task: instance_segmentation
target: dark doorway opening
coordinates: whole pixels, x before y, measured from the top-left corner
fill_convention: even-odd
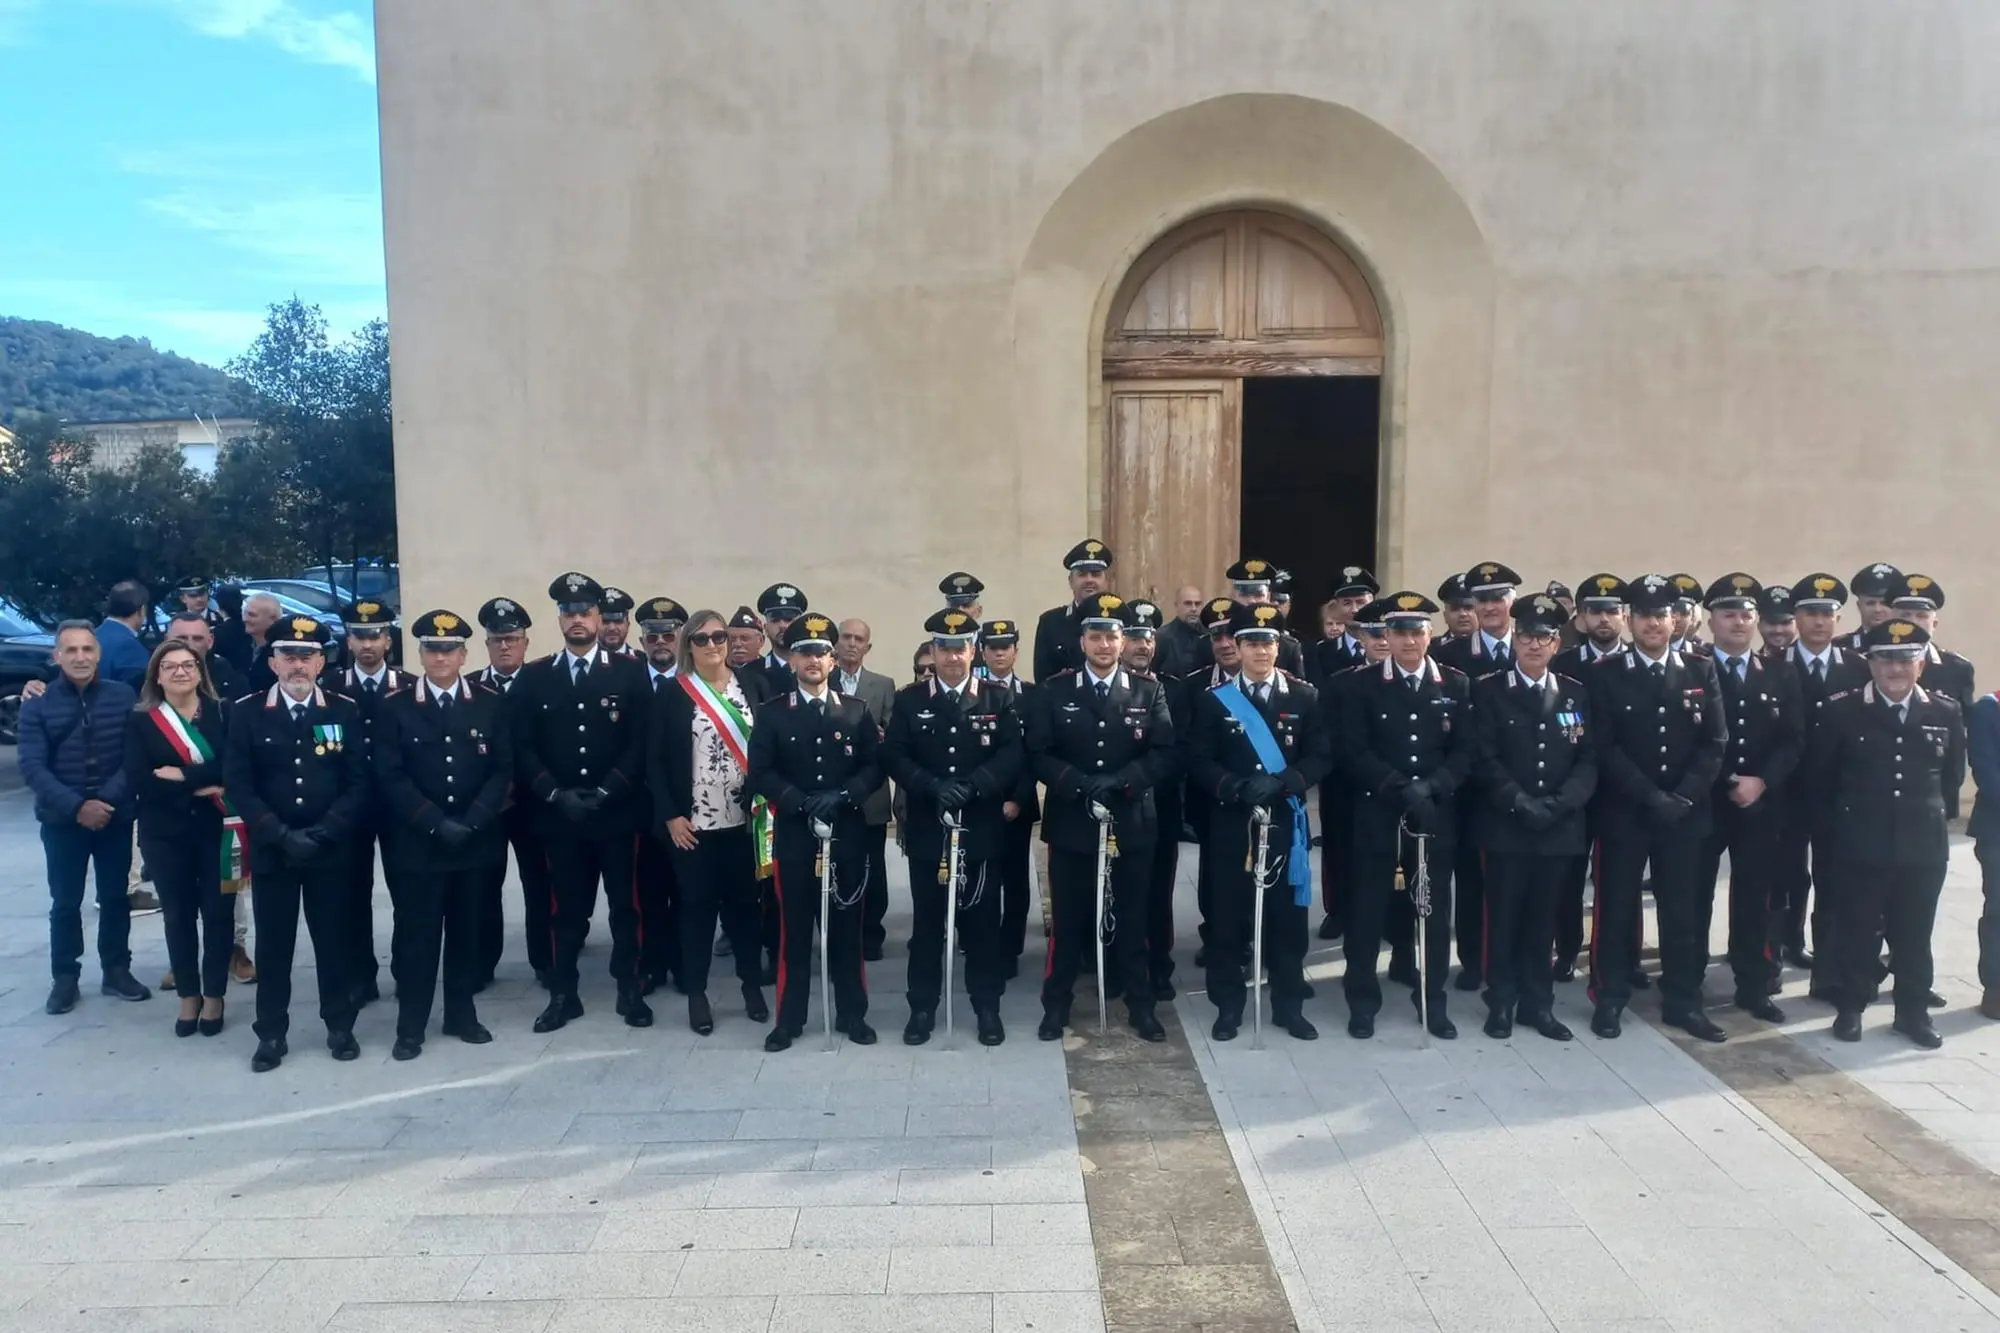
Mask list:
[[[1379,474],[1380,378],[1371,376],[1250,378],[1243,381],[1241,461],[1241,548],[1244,555],[1265,559],[1292,573],[1292,631],[1308,642],[1319,636],[1318,607],[1329,597],[1339,569],[1350,563],[1376,569]]]

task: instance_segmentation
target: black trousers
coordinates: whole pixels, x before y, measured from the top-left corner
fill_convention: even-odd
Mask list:
[[[1550,1013],[1553,1001],[1552,958],[1557,927],[1557,910],[1573,876],[1575,857],[1488,852],[1485,859],[1485,952],[1483,964],[1486,987],[1483,997],[1490,1010],[1528,1018]]]
[[[1363,806],[1357,812],[1346,941],[1343,988],[1351,1014],[1373,1017],[1381,1009],[1382,995],[1377,972],[1380,948],[1395,897],[1407,897],[1417,882],[1416,838],[1393,829],[1363,828],[1362,820],[1381,821],[1383,812]],[[1429,838],[1425,856],[1430,892],[1430,912],[1424,923],[1426,988],[1430,1013],[1445,1014],[1452,935],[1453,878],[1456,854],[1454,824],[1447,819],[1444,831]],[[1415,906],[1410,900],[1398,936],[1414,962]],[[1395,871],[1401,867],[1407,884],[1403,895],[1395,893]]]
[[[2000,846],[1988,838],[1975,842],[1975,852],[1981,868],[1983,900],[1982,910],[1977,929],[1979,950],[1978,963],[1978,977],[1983,989],[2000,989]]]
[[[1003,958],[1016,961],[1024,952],[1027,925],[1031,912],[1037,909],[1030,858],[1033,853],[1034,823],[1024,818],[1017,818],[1006,825],[997,866],[1001,879],[1002,898],[1000,936]]]
[[[1585,890],[1594,862],[1594,852],[1569,858],[1563,871],[1559,899],[1555,910],[1553,954],[1556,967],[1574,967],[1584,948]]]
[[[233,946],[234,900],[221,892],[220,828],[212,834],[177,838],[141,837],[141,851],[160,902],[165,940],[176,991],[181,998],[220,997],[225,995]]]
[[[1197,908],[1201,919],[1198,928],[1198,936],[1204,946],[1212,949],[1215,934],[1214,923],[1217,916],[1224,908],[1217,895],[1216,884],[1222,868],[1216,855],[1211,852],[1209,834],[1204,830],[1197,845]],[[1229,904],[1227,909],[1235,912],[1239,919],[1229,928],[1239,945],[1250,938],[1252,923],[1248,913],[1251,905],[1247,895]],[[1209,817],[1211,821],[1218,816],[1212,810]]]
[[[1768,982],[1779,970],[1776,956],[1782,940],[1783,916],[1773,910],[1780,831],[1777,811],[1768,795],[1747,810],[1722,797],[1714,803],[1712,828],[1703,842],[1697,882],[1696,927],[1702,947],[1707,949],[1721,858],[1726,850],[1730,861],[1727,953],[1737,997],[1764,996]]]
[[[1783,812],[1773,870],[1773,912],[1778,920],[1778,942],[1780,947],[1805,948],[1807,943],[1808,909],[1810,901],[1811,947],[1816,954],[1823,946],[1821,933],[1825,923],[1820,904],[1814,898],[1814,840],[1806,813],[1789,809]]]
[[[1642,888],[1649,863],[1660,938],[1662,1008],[1668,1014],[1699,1010],[1707,957],[1707,941],[1699,915],[1697,882],[1704,835],[1698,830],[1656,825],[1643,816],[1599,829],[1599,874],[1590,953],[1593,1002],[1623,1008],[1630,1001],[1632,971],[1638,966],[1642,926]]]
[[[1889,864],[1870,864],[1831,859],[1817,870],[1821,882],[1832,890],[1829,910],[1836,916],[1830,945],[1835,959],[1830,996],[1841,1011],[1861,1011],[1875,994],[1881,979],[1880,956],[1885,939],[1894,963],[1894,1008],[1899,1017],[1921,1017],[1927,1014],[1927,997],[1934,980],[1932,940],[1938,897],[1948,868],[1945,862]]]
[[[1468,792],[1464,804],[1458,807],[1458,838],[1455,850],[1454,885],[1456,896],[1456,932],[1457,952],[1461,968],[1478,975],[1483,967],[1485,908],[1485,870],[1482,852],[1470,832],[1472,794]]]
[[[552,901],[547,854],[532,824],[532,812],[522,807],[510,807],[503,816],[505,831],[519,879],[524,913],[524,935],[528,959],[534,972],[545,973],[550,969],[553,946],[550,918]],[[479,948],[479,976],[482,981],[492,976],[504,954],[505,929],[504,892],[508,860],[504,856],[485,870],[479,900],[480,941]]]
[[[379,968],[374,949],[374,916],[373,912],[374,876],[379,833],[370,814],[360,820],[347,848],[348,889],[348,915],[347,946],[350,952],[346,973],[349,984],[359,989],[376,980]]]
[[[683,987],[690,996],[705,994],[709,983],[717,921],[732,945],[732,958],[740,984],[761,989],[760,898],[763,887],[756,875],[756,857],[748,824],[728,828],[697,831],[697,846],[691,850],[672,848],[679,898],[678,921],[680,955],[677,970]]]
[[[352,1031],[356,1010],[353,978],[345,972],[356,953],[349,939],[354,874],[343,858],[323,852],[321,859],[302,868],[287,866],[255,872],[252,904],[256,935],[254,960],[258,974],[254,1031],[261,1040],[284,1038],[288,1032],[295,947],[301,910],[311,939],[318,982],[319,1014],[329,1033]]]
[[[553,893],[552,914],[553,953],[549,989],[554,994],[574,994],[578,987],[578,960],[595,910],[599,881],[603,881],[612,937],[610,973],[621,986],[637,981],[638,959],[638,893],[636,881],[636,846],[640,835],[624,833],[590,837],[563,833],[549,835],[544,842]]]
[[[1072,1001],[1075,982],[1087,955],[1094,961],[1099,922],[1096,914],[1096,852],[1076,852],[1050,847],[1051,932],[1041,998],[1045,1009],[1067,1014]],[[1119,855],[1111,860],[1110,908],[1116,926],[1106,947],[1107,989],[1115,982],[1121,984],[1129,1005],[1151,1006],[1151,992],[1142,984],[1148,969],[1147,910],[1150,892],[1151,838],[1119,838]]]
[[[814,856],[779,859],[773,880],[781,911],[780,950],[778,956],[776,1022],[796,1033],[802,1033],[808,1020],[813,989],[814,931],[820,915],[820,878],[815,872]],[[867,863],[864,846],[852,839],[834,839],[834,887],[826,929],[828,959],[836,1022],[866,1018],[868,1003],[861,952]]]
[[[1170,983],[1175,967],[1173,953],[1176,940],[1174,913],[1174,898],[1179,855],[1178,817],[1170,827],[1163,822],[1150,854],[1147,914],[1147,933],[1148,975],[1152,983],[1158,985]]]
[[[889,891],[886,867],[887,823],[866,825],[864,839],[867,855],[867,877],[864,902],[863,945],[870,950],[881,951],[886,942],[885,921],[889,903]]]
[[[650,833],[642,833],[635,853],[639,895],[638,928],[640,935],[639,972],[663,986],[681,965],[681,942],[678,918],[680,899],[674,858],[669,843]]]
[[[996,861],[975,861],[967,856],[956,918],[957,933],[964,950],[964,989],[975,1007],[999,1003],[1004,987],[1004,951],[1001,938],[1001,879]],[[907,993],[911,1013],[934,1011],[940,1003],[943,980],[943,959],[952,942],[946,939],[947,886],[938,882],[939,859],[922,857],[913,852],[908,856],[913,914]]]
[[[1353,787],[1345,782],[1327,781],[1319,785],[1321,837],[1320,885],[1322,909],[1325,915],[1340,923],[1345,921],[1352,874],[1353,811],[1356,795]]]
[[[490,867],[438,870],[404,868],[385,860],[385,874],[394,909],[390,967],[396,986],[398,1010],[396,1028],[398,1037],[423,1042],[438,988],[441,951],[445,1023],[468,1022],[476,1017],[473,994],[480,977],[480,897],[490,879]]]
[[[1231,858],[1233,864],[1217,864],[1214,893],[1227,909],[1219,913],[1212,924],[1205,970],[1206,989],[1219,1014],[1242,1016],[1247,988],[1243,951],[1255,927],[1254,876],[1239,859]],[[1284,857],[1273,853],[1273,882],[1265,887],[1263,955],[1274,1017],[1297,1016],[1303,1003],[1305,986],[1303,965],[1308,943],[1307,909],[1295,903],[1295,891],[1285,874]],[[1217,818],[1233,817],[1230,813],[1218,812]]]

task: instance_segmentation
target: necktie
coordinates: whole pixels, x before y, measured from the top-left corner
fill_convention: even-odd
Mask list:
[[[584,679],[587,668],[587,658],[572,656],[572,676],[573,686],[580,689],[584,683]]]
[[[1652,663],[1650,669],[1655,680],[1663,680],[1665,672],[1665,662]]]
[[[1508,645],[1504,643],[1498,643],[1494,645],[1493,657],[1495,661],[1503,664],[1509,661],[1510,655]]]
[[[1823,683],[1825,679],[1825,660],[1815,658],[1811,664],[1811,674],[1816,682]]]
[[[1095,683],[1095,690],[1097,699],[1101,702],[1108,701],[1109,690],[1110,688],[1109,682],[1100,680]]]
[[[809,700],[810,706],[816,714],[823,714],[824,710],[824,701],[820,698],[815,697]]]
[[[659,674],[655,674],[652,681],[653,687],[653,691],[656,695],[660,693],[663,687],[665,677]]]
[[[1404,684],[1410,692],[1415,693],[1420,689],[1421,677],[1416,674],[1410,674],[1403,677]]]
[[[453,693],[448,692],[441,692],[438,696],[438,700],[440,708],[448,712],[453,702]]]
[[[364,682],[364,690],[367,695],[372,697],[377,693],[378,681],[371,679]]]

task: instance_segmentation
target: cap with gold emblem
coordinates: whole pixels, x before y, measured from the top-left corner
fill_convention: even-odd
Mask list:
[[[615,623],[627,620],[635,604],[635,599],[628,593],[616,587],[606,586],[602,589],[599,599],[599,610],[605,620]]]
[[[1019,627],[1016,621],[1005,619],[991,619],[980,625],[978,633],[978,641],[981,646],[1007,647],[1017,645],[1019,641]]]
[[[1658,615],[1670,611],[1678,597],[1678,592],[1670,576],[1650,572],[1628,583],[1628,603],[1635,613]]]
[[[788,651],[809,651],[816,649],[832,650],[835,636],[835,623],[824,614],[812,613],[800,616],[793,620],[783,635],[784,648]]]
[[[767,588],[758,596],[757,609],[764,617],[789,620],[801,615],[808,609],[809,604],[805,593],[795,586],[787,583],[778,583]]]
[[[1464,576],[1466,588],[1475,600],[1494,601],[1503,599],[1521,583],[1521,577],[1512,569],[1498,562],[1486,561],[1472,567]]]
[[[175,593],[184,595],[205,594],[209,592],[209,580],[199,575],[183,575],[175,581]]]
[[[1674,588],[1674,601],[1676,609],[1684,611],[1693,609],[1703,596],[1703,586],[1693,575],[1685,573],[1676,573],[1668,576]]]
[[[412,628],[412,634],[424,647],[439,648],[463,647],[471,636],[471,624],[455,614],[445,610],[434,610],[418,618]]]
[[[1390,594],[1381,599],[1383,624],[1392,629],[1429,626],[1431,617],[1441,609],[1436,602],[1418,593],[1406,590]]]
[[[635,617],[643,630],[649,633],[666,634],[677,632],[688,618],[688,613],[682,605],[670,597],[656,596],[637,606]]]
[[[1272,604],[1237,604],[1231,614],[1228,622],[1230,634],[1240,640],[1275,640],[1282,634],[1284,617],[1281,609]]]
[[[1853,595],[1859,597],[1872,597],[1887,600],[1894,586],[1901,578],[1901,571],[1894,566],[1883,562],[1876,562],[1857,572],[1850,582]]]
[[[482,604],[478,612],[478,623],[490,634],[501,634],[522,631],[531,627],[532,621],[527,611],[517,601],[504,597],[496,597]]]
[[[1550,580],[1544,590],[1545,595],[1561,601],[1574,601],[1574,595],[1570,588],[1558,580]]]
[[[1919,573],[1901,576],[1888,587],[1885,597],[1896,610],[1939,610],[1944,604],[1944,593],[1935,580]]]
[[[1125,631],[1130,635],[1142,638],[1153,638],[1163,623],[1164,616],[1159,605],[1147,600],[1136,599],[1125,604],[1129,615]]]
[[[1353,564],[1341,568],[1336,575],[1330,597],[1337,599],[1355,597],[1364,595],[1372,597],[1380,591],[1380,584],[1367,569]]]
[[[1078,543],[1067,552],[1064,558],[1065,568],[1072,571],[1100,571],[1108,569],[1113,563],[1114,557],[1110,548],[1094,537]]]
[[[936,612],[925,621],[924,628],[935,644],[942,646],[963,646],[969,643],[979,634],[981,627],[978,621],[959,607],[948,606],[943,610]]]
[[[605,589],[594,578],[579,572],[571,571],[558,576],[550,585],[548,595],[557,604],[559,612],[566,614],[579,614],[596,609]]]
[[[1078,622],[1081,629],[1122,630],[1130,623],[1130,612],[1123,598],[1111,593],[1100,593],[1085,599],[1078,608]]]
[[[295,653],[307,653],[322,649],[329,643],[331,637],[328,628],[318,620],[308,616],[293,616],[280,618],[267,633],[267,641],[276,652],[289,650]]]
[[[1732,572],[1719,578],[1709,585],[1703,594],[1702,605],[1711,610],[1753,610],[1758,607],[1763,588],[1759,581],[1745,572]]]
[[[727,622],[727,628],[736,629],[762,629],[762,620],[753,609],[746,605],[739,606]]]
[[[1262,590],[1269,591],[1279,571],[1273,564],[1260,559],[1244,559],[1232,564],[1226,572],[1226,576],[1236,591],[1246,593]]]
[[[1759,621],[1772,624],[1781,624],[1795,620],[1793,590],[1783,585],[1772,585],[1764,588],[1758,600]]]
[[[1517,633],[1530,637],[1558,635],[1569,620],[1569,613],[1559,600],[1546,592],[1516,601],[1511,610],[1511,616]]]
[[[395,613],[381,602],[370,599],[363,599],[356,602],[343,618],[349,630],[359,629],[379,633],[384,632],[395,618]]]
[[[1849,594],[1847,586],[1835,576],[1824,572],[1815,572],[1807,575],[1791,586],[1792,605],[1796,611],[1837,611],[1846,604]]]
[[[1440,584],[1437,593],[1437,600],[1447,607],[1470,607],[1475,600],[1467,582],[1467,576],[1463,573],[1451,575]]]
[[[1579,586],[1579,606],[1583,609],[1599,611],[1612,611],[1620,609],[1628,598],[1628,589],[1624,579],[1609,573],[1598,573],[1586,577]]]
[[[963,607],[974,603],[983,591],[984,585],[976,576],[964,571],[956,571],[945,576],[938,585],[940,591],[944,596],[946,605],[950,607]]]
[[[1927,631],[1910,621],[1898,618],[1886,621],[1867,631],[1863,637],[1863,652],[1867,657],[1891,660],[1911,659],[1923,656],[1931,637]]]
[[[1200,626],[1212,636],[1228,632],[1234,607],[1238,604],[1229,598],[1216,598],[1204,603],[1199,613]]]
[[[1349,622],[1348,629],[1359,636],[1378,640],[1386,635],[1387,627],[1385,620],[1389,607],[1388,599],[1378,598],[1369,602],[1357,610]]]

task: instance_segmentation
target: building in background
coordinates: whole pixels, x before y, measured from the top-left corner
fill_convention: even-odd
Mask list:
[[[213,474],[222,445],[254,434],[256,422],[247,418],[192,417],[176,418],[98,422],[64,422],[63,429],[68,434],[88,439],[93,442],[92,466],[114,468],[129,464],[143,447],[154,445],[177,447],[192,470],[204,474]]]

